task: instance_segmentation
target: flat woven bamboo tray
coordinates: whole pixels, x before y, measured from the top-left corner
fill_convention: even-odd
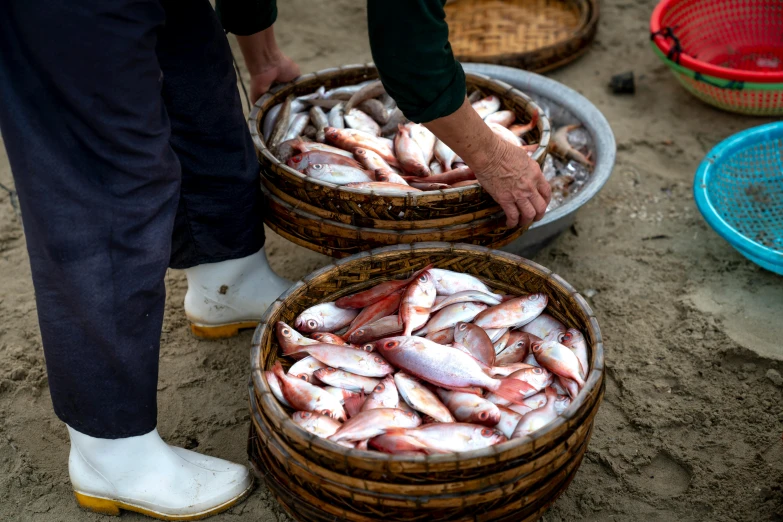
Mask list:
[[[280,191],[297,200],[329,212],[366,219],[363,224],[369,227],[378,226],[383,221],[407,221],[443,219],[500,207],[480,186],[464,187],[394,196],[379,195],[372,190],[347,188],[310,178],[280,162],[267,148],[259,126],[266,112],[291,94],[302,95],[311,93],[323,85],[329,88],[354,84],[379,77],[373,64],[343,66],[301,76],[294,82],[276,87],[258,100],[248,118],[249,127],[261,165],[262,172]],[[467,74],[468,91],[477,89],[486,95],[494,94],[500,98],[504,109],[512,110],[524,121],[530,121],[533,113],[539,112],[538,126],[527,135],[540,146],[531,157],[542,165],[548,150],[551,132],[549,120],[529,97],[509,85],[478,74]]]
[[[564,65],[576,59],[587,51],[596,33],[599,11],[597,0],[452,0],[446,4],[445,8],[451,46],[457,58],[465,62],[479,62],[510,66],[536,72],[544,72]]]
[[[505,246],[521,235],[529,227],[521,227],[510,229],[505,227],[506,216],[499,208],[494,214],[465,223],[434,228],[410,230],[392,230],[373,228],[363,228],[323,218],[291,205],[272,194],[262,185],[262,191],[267,199],[263,211],[264,223],[284,238],[308,249],[336,258],[342,258],[375,248],[394,245],[433,241],[461,242],[498,248]]]
[[[567,487],[578,469],[590,438],[593,422],[604,393],[603,343],[598,323],[585,299],[566,281],[542,266],[510,254],[464,244],[424,243],[410,246],[401,245],[366,252],[335,263],[317,271],[291,287],[269,308],[253,337],[251,352],[252,377],[250,387],[252,422],[247,450],[254,469],[288,513],[298,521],[404,522],[501,521],[517,522],[538,519]],[[560,418],[535,434],[482,450],[434,456],[402,457],[339,447],[299,428],[271,393],[262,372],[272,366],[280,350],[273,330],[277,320],[292,323],[297,315],[310,306],[356,292],[388,279],[404,277],[432,262],[437,267],[473,274],[498,291],[516,294],[544,291],[550,298],[549,312],[568,326],[582,329],[590,347],[591,370],[584,388]]]

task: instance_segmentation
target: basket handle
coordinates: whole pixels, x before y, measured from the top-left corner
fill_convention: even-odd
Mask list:
[[[700,73],[695,71],[693,77],[696,80],[718,88],[736,90],[743,90],[745,85],[744,81],[729,80],[724,84],[719,83],[709,79]]]
[[[657,35],[663,38],[669,38],[674,42],[667,55],[668,59],[673,61],[680,66],[680,57],[683,51],[679,38],[674,33],[674,28],[667,26],[658,31],[651,33],[650,38],[653,42]]]

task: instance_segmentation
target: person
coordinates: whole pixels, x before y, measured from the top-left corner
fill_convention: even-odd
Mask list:
[[[165,444],[156,430],[156,389],[160,338],[165,298],[164,275],[168,267],[185,270],[188,286],[184,307],[195,335],[220,339],[257,324],[264,311],[290,283],[270,270],[265,253],[258,166],[242,110],[225,30],[236,35],[251,76],[251,90],[254,101],[274,83],[291,81],[300,71],[277,47],[273,27],[277,14],[274,0],[217,0],[217,14],[207,0],[125,0],[46,2],[39,0],[7,0],[0,9],[0,123],[20,201],[53,406],[70,435],[69,475],[79,506],[110,515],[126,509],[166,520],[201,518],[229,508],[250,493],[254,483],[246,467]],[[370,45],[385,88],[408,118],[425,124],[473,169],[484,187],[504,207],[509,225],[527,224],[544,214],[550,191],[537,166],[522,150],[497,139],[465,100],[465,75],[450,50],[442,0],[368,1]]]

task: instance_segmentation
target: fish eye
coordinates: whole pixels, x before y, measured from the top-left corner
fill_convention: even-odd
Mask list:
[[[426,282],[428,281],[428,277],[427,274],[423,274],[419,277],[419,281],[422,282]]]
[[[311,417],[313,415],[309,412],[300,412],[300,417],[304,419],[307,419]]]
[[[326,373],[332,373],[337,371],[337,369],[330,367],[328,367],[323,369],[323,371]]]
[[[288,329],[286,328],[282,330],[282,334],[285,336],[289,336],[291,333],[292,332]]]
[[[312,328],[316,328],[318,325],[318,323],[313,319],[311,319],[307,321],[307,323],[308,327]]]
[[[562,333],[560,336],[559,342],[563,343],[564,342],[569,342],[571,341],[573,337],[571,333],[565,332],[567,333]]]
[[[483,428],[481,431],[481,435],[485,437],[491,437],[494,435],[494,431],[496,431],[489,428]]]
[[[463,331],[467,329],[467,325],[466,323],[462,323],[461,325],[460,323],[459,330],[462,331]]]
[[[529,296],[529,300],[534,301],[539,300],[541,296],[539,295],[541,294],[532,294]]]
[[[374,362],[375,362],[379,364],[383,364],[384,362],[384,360],[380,357],[377,356],[373,358]]]
[[[531,345],[531,347],[532,351],[537,352],[541,350],[542,343],[537,341]]]
[[[384,348],[389,349],[391,349],[397,346],[399,342],[395,341],[388,341],[384,344]]]
[[[532,369],[532,373],[537,374],[543,374],[543,369],[539,367],[537,367]]]
[[[299,374],[301,375],[296,375],[295,378],[298,378],[306,382],[309,382],[309,376],[305,374]]]
[[[374,389],[374,392],[379,393],[383,393],[381,392],[385,391],[385,386],[383,383],[379,383]]]
[[[479,420],[485,421],[487,420],[489,416],[488,412],[484,411],[482,412],[480,412],[478,416]]]
[[[299,154],[292,157],[291,160],[296,163],[300,162],[302,160],[302,156],[303,155]]]
[[[370,353],[374,351],[374,346],[371,344],[367,344],[362,347],[362,350],[368,353]]]

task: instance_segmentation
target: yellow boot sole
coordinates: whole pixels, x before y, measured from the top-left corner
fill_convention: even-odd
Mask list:
[[[257,327],[259,323],[258,321],[246,321],[244,322],[232,323],[223,325],[211,326],[205,326],[192,323],[190,325],[192,333],[197,337],[202,339],[213,340],[228,338],[238,335],[239,331],[245,329],[253,329]]]
[[[251,484],[241,495],[209,510],[194,514],[184,515],[169,515],[119,501],[83,494],[78,492],[74,492],[78,505],[82,508],[89,511],[106,515],[115,516],[120,516],[120,509],[141,514],[157,519],[167,521],[187,521],[200,520],[227,510],[244,500],[250,493],[255,485]]]

